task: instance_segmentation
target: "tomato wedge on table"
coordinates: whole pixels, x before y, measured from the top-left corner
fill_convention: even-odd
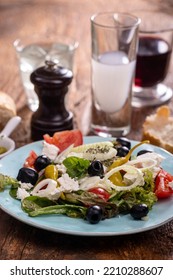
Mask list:
[[[53,144],[59,148],[61,152],[67,148],[72,144],[74,144],[74,146],[78,146],[83,144],[83,138],[82,134],[80,130],[69,130],[65,131],[59,132],[54,133],[54,134],[52,137],[47,134],[46,133],[43,137],[46,142],[50,144]]]
[[[157,175],[156,177],[155,184],[155,193],[158,198],[167,198],[173,195],[173,175],[172,175],[165,171],[161,169]],[[172,183],[172,187],[171,185],[170,183]]]

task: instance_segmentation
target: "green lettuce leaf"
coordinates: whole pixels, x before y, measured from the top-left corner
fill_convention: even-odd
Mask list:
[[[90,161],[86,159],[80,158],[73,156],[66,158],[63,162],[64,166],[66,167],[68,175],[72,178],[79,178],[77,179],[84,177],[87,172],[88,168],[90,164]]]
[[[22,202],[21,201],[21,206],[24,211],[28,213],[34,211],[38,210],[38,209],[53,205],[57,204],[56,203],[52,201],[45,197],[31,196],[27,196],[29,197],[24,198]]]
[[[19,187],[19,183],[17,179],[11,177],[6,175],[4,175],[0,173],[0,191],[4,191],[5,187],[8,186],[12,186],[13,188],[17,188]]]
[[[65,201],[66,204],[74,204],[86,206],[98,205],[102,207],[103,211],[103,219],[108,218],[110,218],[116,216],[118,212],[118,208],[116,204],[109,202],[105,201],[101,198],[99,197],[95,194],[91,192],[83,191],[76,191],[78,192],[64,193]]]
[[[57,205],[49,206],[41,208],[39,208],[33,211],[29,212],[29,216],[35,217],[35,216],[51,214],[64,214],[70,217],[77,218],[85,218],[86,214],[86,212],[87,208],[82,206],[72,205],[65,204],[63,205]]]
[[[129,212],[129,211],[133,205],[138,204],[142,204],[142,203],[146,204],[150,210],[154,204],[157,200],[157,198],[153,192],[151,191],[147,191],[141,187],[136,187],[129,191],[121,191],[114,194],[109,201],[116,204],[118,208],[120,213],[123,212]]]

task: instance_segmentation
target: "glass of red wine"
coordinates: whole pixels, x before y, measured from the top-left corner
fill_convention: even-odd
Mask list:
[[[166,79],[168,75],[171,58],[172,51],[173,37],[173,26],[172,19],[167,15],[162,13],[152,12],[147,12],[144,11],[136,13],[141,20],[140,28],[139,33],[139,40],[137,56],[135,76],[135,82],[133,90],[133,94],[132,105],[135,107],[156,106],[168,102],[172,97],[173,93],[171,88],[166,85]]]

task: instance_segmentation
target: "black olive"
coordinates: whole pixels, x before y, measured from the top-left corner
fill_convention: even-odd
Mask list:
[[[116,143],[117,141],[120,145],[121,143],[121,146],[126,146],[130,151],[131,147],[131,143],[127,138],[123,137],[118,137],[120,138],[116,138]]]
[[[93,160],[95,161],[91,162],[90,166],[88,168],[88,174],[91,176],[98,176],[102,177],[104,173],[104,171],[103,164],[98,160]]]
[[[98,222],[102,219],[103,215],[103,211],[101,207],[97,205],[92,205],[94,206],[90,206],[87,210],[86,214],[86,218],[91,224],[95,224],[100,223]]]
[[[51,164],[51,160],[46,156],[44,155],[40,155],[42,156],[38,156],[35,161],[34,166],[34,167],[38,172],[45,168],[50,164]]]
[[[35,170],[30,168],[22,167],[21,170],[20,168],[17,176],[17,180],[22,182],[23,183],[32,183],[30,184],[35,185],[38,179],[38,174]]]
[[[140,150],[137,154],[137,156],[147,153],[151,153],[153,151],[149,150]]]
[[[124,157],[129,153],[129,149],[125,146],[121,146],[123,147],[118,147],[117,150],[117,156],[120,157]]]
[[[136,204],[135,206],[134,204],[130,210],[130,213],[133,218],[138,220],[146,216],[147,216],[147,215],[149,211],[149,209],[147,205],[145,204]]]

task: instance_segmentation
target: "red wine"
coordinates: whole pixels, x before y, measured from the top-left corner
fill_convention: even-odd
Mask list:
[[[141,87],[150,87],[154,86],[165,79],[168,69],[171,54],[171,50],[167,42],[160,38],[152,37],[140,37],[139,40],[139,47],[137,57],[136,71],[135,78],[135,85]]]

